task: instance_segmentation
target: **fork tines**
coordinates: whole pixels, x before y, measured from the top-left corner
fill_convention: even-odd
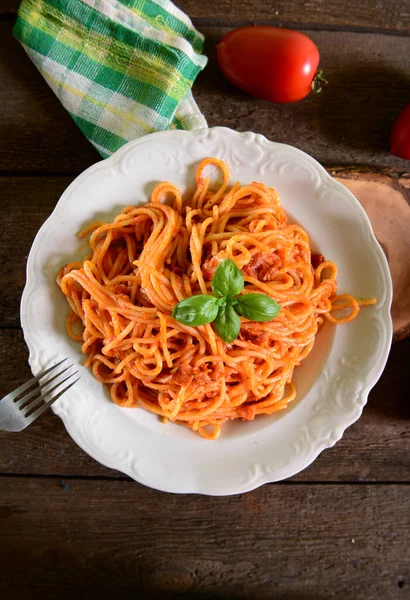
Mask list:
[[[68,359],[64,359],[55,365],[51,367],[16,390],[12,394],[15,405],[20,411],[25,418],[32,422],[54,403],[57,399],[77,382],[81,378],[71,379],[78,374],[78,369],[72,372],[62,379],[60,377],[75,365],[71,364],[55,374],[55,370]],[[48,387],[53,381],[56,381],[55,385]],[[35,412],[31,412],[39,406],[40,406]],[[61,388],[66,382],[70,383]],[[51,378],[46,376],[51,374]]]

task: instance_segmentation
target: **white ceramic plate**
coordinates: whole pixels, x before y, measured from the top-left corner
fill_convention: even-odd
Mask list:
[[[224,128],[215,128],[195,132],[171,131],[153,134],[126,145],[110,158],[89,168],[69,186],[34,241],[27,264],[27,282],[21,303],[21,319],[33,374],[68,355],[80,366],[83,360],[79,344],[69,340],[65,332],[66,301],[55,282],[56,273],[63,264],[86,253],[75,234],[91,221],[112,218],[126,205],[145,203],[157,182],[167,180],[175,182],[185,191],[193,188],[196,165],[205,157],[216,156],[230,164],[232,181],[239,180],[244,184],[258,180],[277,189],[288,215],[303,225],[320,251],[339,265],[339,292],[349,292],[358,297],[377,297],[377,305],[362,310],[358,318],[349,324],[334,327],[329,324],[319,333],[314,350],[295,375],[298,397],[289,409],[276,415],[259,417],[252,422],[233,422],[224,426],[221,438],[211,442],[180,426],[162,423],[144,410],[119,408],[110,401],[107,390],[83,366],[81,381],[54,405],[53,409],[62,419],[69,433],[80,447],[102,464],[121,471],[143,484],[168,492],[225,495],[245,492],[265,483],[290,477],[309,465],[322,450],[335,444],[346,428],[359,418],[370,390],[378,380],[387,359],[392,335],[390,312],[392,286],[387,261],[372,231],[369,220],[358,202],[346,188],[333,180],[315,160],[295,148],[271,142],[255,133],[240,133]]]

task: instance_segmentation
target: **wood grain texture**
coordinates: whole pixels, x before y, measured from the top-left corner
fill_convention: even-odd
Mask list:
[[[37,177],[0,177],[0,195],[3,212],[3,226],[0,238],[0,280],[2,287],[2,292],[0,296],[0,327],[19,326],[19,308],[21,295],[25,281],[25,273],[27,257],[33,240],[39,228],[51,213],[61,194],[71,181],[72,177],[47,178]]]
[[[323,485],[309,486],[269,485],[250,493],[226,498],[211,498],[200,496],[183,496],[160,493],[129,482],[98,482],[75,480],[12,478],[4,477],[1,482],[0,574],[8,586],[2,589],[2,598],[73,598],[81,590],[79,597],[106,598],[118,597],[149,598],[229,599],[234,598],[266,600],[400,600],[408,596],[410,581],[409,561],[410,509],[409,487],[397,485]]]
[[[202,23],[210,21],[228,24],[233,27],[242,24],[250,24],[259,23],[286,26],[298,26],[302,25],[314,28],[335,28],[388,31],[407,34],[410,26],[410,6],[408,0],[380,0],[376,3],[372,0],[361,0],[353,3],[349,0],[308,0],[206,0],[176,0],[175,4],[190,16],[199,28]],[[0,15],[8,15],[13,16],[16,12],[21,0],[2,0],[0,7]]]
[[[393,346],[384,374],[370,394],[368,403],[360,420],[346,431],[342,440],[333,448],[324,451],[312,465],[295,477],[293,481],[339,481],[365,482],[374,481],[410,481],[410,406],[406,399],[410,397],[410,371],[407,366],[410,349],[410,340]],[[18,474],[77,475],[96,477],[124,477],[119,473],[101,466],[79,449],[67,434],[60,419],[49,411],[26,430],[18,434],[0,432],[0,473]],[[20,330],[0,330],[0,363],[6,367],[0,370],[0,394],[6,394],[32,377],[27,362],[28,354]]]
[[[327,165],[360,163],[408,170],[408,162],[389,154],[389,131],[398,113],[409,100],[410,74],[410,37],[406,37],[340,32],[306,31],[318,45],[322,55],[321,64],[330,83],[322,94],[310,96],[301,102],[290,105],[277,105],[253,98],[235,88],[224,79],[217,67],[215,57],[215,45],[229,29],[218,27],[203,27],[209,63],[194,85],[194,95],[210,126],[222,125],[242,131],[252,130],[263,134],[272,140],[295,145]],[[77,173],[98,160],[99,156],[75,125],[12,35],[12,22],[2,21],[0,27],[0,171],[26,172]],[[7,56],[13,56],[12,63]]]
[[[200,21],[204,19],[214,20],[234,26],[238,24],[254,24],[258,23],[285,26],[295,26],[302,25],[306,27],[319,28],[333,28],[373,30],[389,31],[408,34],[410,25],[410,6],[408,0],[381,0],[376,3],[371,0],[362,0],[355,2],[348,0],[291,0],[207,0],[207,2],[198,2],[198,0],[178,0],[177,4],[195,21]]]
[[[51,410],[21,434],[0,433],[0,599],[71,598],[211,599],[306,600],[400,600],[410,596],[410,404],[409,340],[393,346],[384,374],[372,392],[361,419],[348,430],[337,446],[322,453],[308,469],[283,484],[268,485],[247,494],[226,498],[171,495],[150,490],[97,463],[76,446]],[[206,0],[175,0],[205,35],[210,62],[193,87],[194,94],[210,126],[220,125],[263,133],[270,139],[299,146],[327,166],[342,165],[335,175],[356,177],[360,163],[371,177],[394,177],[401,190],[409,189],[409,163],[388,154],[388,137],[393,120],[410,98],[410,0]],[[0,4],[0,175],[0,194],[4,216],[0,245],[0,397],[30,378],[28,354],[19,325],[19,306],[29,248],[37,230],[73,177],[100,158],[63,108],[11,34],[18,0],[2,0]],[[258,22],[302,28],[319,46],[322,66],[330,83],[321,95],[289,106],[278,106],[249,97],[225,81],[216,66],[214,45],[233,27]]]
[[[396,167],[404,171],[408,170],[408,161],[394,157],[388,153],[390,129],[400,109],[409,102],[410,68],[405,65],[410,58],[410,39],[391,36],[327,32],[305,31],[317,44],[322,54],[321,65],[329,82],[321,94],[311,95],[301,102],[285,105],[277,105],[250,97],[227,82],[219,71],[215,60],[215,44],[229,30],[225,28],[208,28],[206,34],[209,65],[199,76],[194,89],[196,99],[207,117],[209,126],[222,125],[241,131],[252,130],[263,134],[271,140],[296,146],[314,157],[323,164],[362,164]],[[214,102],[217,90],[221,97],[220,101]]]
[[[12,34],[13,23],[10,21],[0,22],[0,171],[25,172],[45,171],[49,172],[78,173],[102,158],[83,135],[35,67]]]

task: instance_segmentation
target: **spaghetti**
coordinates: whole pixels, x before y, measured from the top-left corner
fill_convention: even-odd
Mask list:
[[[59,273],[58,282],[70,305],[66,324],[68,335],[82,343],[82,350],[95,377],[109,386],[112,400],[121,407],[141,407],[162,418],[189,427],[210,440],[218,437],[223,423],[229,419],[250,420],[261,414],[270,414],[286,408],[297,394],[292,379],[294,369],[310,354],[317,333],[325,319],[340,324],[356,318],[362,304],[372,304],[374,300],[360,302],[348,294],[336,295],[337,266],[320,255],[312,255],[307,234],[298,224],[288,224],[276,191],[260,183],[229,186],[229,170],[224,161],[208,157],[197,168],[197,187],[192,197],[184,201],[178,188],[171,183],[161,183],[154,189],[150,202],[140,206],[128,206],[110,223],[98,222],[87,227],[78,237],[90,234],[90,254],[81,262],[68,263]],[[282,309],[271,322],[255,323],[242,317],[239,337],[229,344],[218,338],[210,324],[191,328],[172,318],[172,310],[178,302],[193,295],[211,293],[211,280],[216,268],[227,257],[241,269],[245,282],[243,293],[263,293],[277,301]],[[208,164],[217,167],[222,175],[222,184],[214,192],[204,172]],[[334,313],[344,311],[339,317]]]

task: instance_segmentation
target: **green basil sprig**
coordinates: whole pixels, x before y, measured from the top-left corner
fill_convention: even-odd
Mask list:
[[[220,297],[232,298],[240,294],[244,287],[244,279],[241,272],[234,262],[229,259],[225,259],[220,264],[215,271],[212,280],[212,290],[215,296]]]
[[[219,308],[217,298],[212,296],[203,294],[190,297],[179,302],[175,307],[172,314],[175,319],[186,325],[194,326],[198,326],[210,323],[217,317]]]
[[[249,294],[239,295],[244,287],[244,280],[241,272],[234,262],[229,259],[224,259],[215,271],[212,281],[212,289],[214,296],[203,294],[190,297],[183,300],[176,305],[173,311],[172,316],[181,323],[191,326],[198,326],[212,323],[216,332],[223,341],[229,343],[236,339],[240,331],[240,314],[251,321],[264,322],[274,319],[280,311],[280,307],[276,301],[264,294]]]
[[[239,334],[240,330],[240,318],[232,305],[227,304],[225,308],[219,311],[217,316],[213,323],[214,329],[221,339],[228,343],[234,341]]]

